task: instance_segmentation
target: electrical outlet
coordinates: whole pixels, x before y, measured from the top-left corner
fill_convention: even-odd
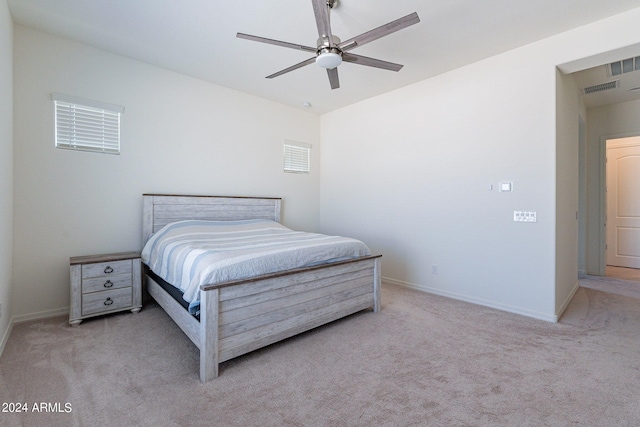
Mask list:
[[[514,211],[514,215],[513,220],[517,222],[537,222],[537,212],[533,211]]]
[[[438,274],[438,266],[436,265],[432,265],[432,269],[431,270],[432,274]]]

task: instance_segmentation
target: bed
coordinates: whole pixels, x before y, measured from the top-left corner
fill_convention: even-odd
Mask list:
[[[169,315],[200,351],[200,381],[206,382],[217,377],[220,363],[363,310],[371,309],[375,312],[380,311],[380,255],[366,255],[355,258],[267,273],[252,277],[198,285],[199,314],[194,315],[158,275],[145,265],[145,287],[147,292]],[[143,241],[144,247],[160,231],[165,231],[176,223],[194,221],[235,221],[260,222],[264,220],[280,223],[281,198],[231,197],[143,194]]]

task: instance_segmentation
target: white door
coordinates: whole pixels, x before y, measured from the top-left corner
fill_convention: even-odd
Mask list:
[[[606,230],[607,248],[607,265],[635,268],[640,268],[640,137],[607,140],[606,150],[607,214]]]

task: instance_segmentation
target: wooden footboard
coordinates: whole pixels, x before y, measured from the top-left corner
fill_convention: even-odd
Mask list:
[[[247,280],[202,287],[200,322],[188,314],[185,309],[181,306],[151,279],[147,278],[149,292],[190,338],[200,350],[200,379],[205,382],[217,377],[219,363],[306,331],[362,310],[370,308],[377,312],[380,308],[380,256],[371,256],[334,264],[294,270]]]

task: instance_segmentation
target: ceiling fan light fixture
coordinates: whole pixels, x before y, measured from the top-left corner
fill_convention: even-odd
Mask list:
[[[338,67],[342,62],[342,56],[338,53],[330,51],[326,51],[319,54],[316,58],[316,64],[323,68],[328,69],[332,69]]]

